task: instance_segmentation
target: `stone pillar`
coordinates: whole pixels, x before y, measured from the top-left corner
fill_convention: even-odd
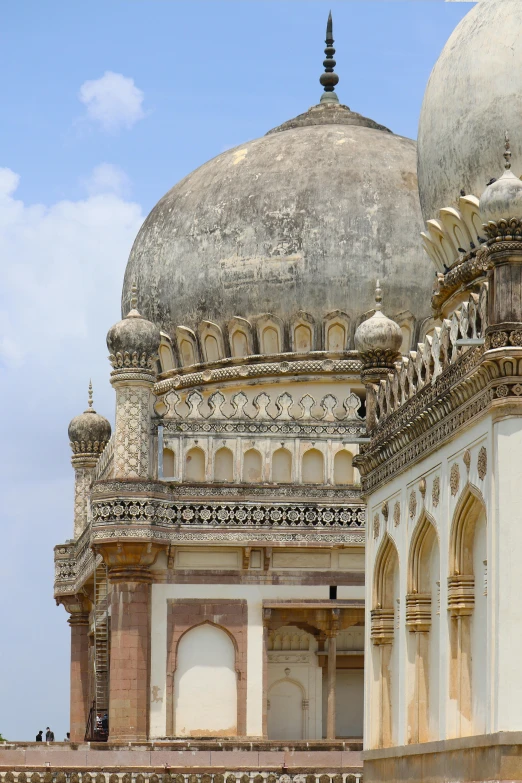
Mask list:
[[[111,382],[116,391],[116,408],[114,470],[115,477],[120,479],[147,478],[154,476],[154,468],[151,430],[151,421],[153,410],[153,387],[155,376],[144,369],[132,370],[123,372],[116,370],[111,373]]]
[[[89,493],[94,471],[100,454],[91,455],[87,454],[73,455],[71,462],[75,471],[74,506],[74,538],[78,539],[86,528],[89,521]]]
[[[70,734],[72,742],[83,742],[85,735],[91,702],[89,662],[89,625],[90,603],[83,595],[57,598],[57,603],[62,603],[70,615],[68,620],[71,630],[71,657],[70,680]]]
[[[327,680],[327,724],[326,739],[335,739],[336,735],[336,663],[337,633],[332,631],[328,633],[328,657]]]
[[[112,585],[111,596],[111,640],[109,722],[110,740],[125,741],[135,741],[146,740],[148,736],[150,661],[150,605],[152,576],[147,567],[137,566],[123,569],[110,569],[109,578]]]

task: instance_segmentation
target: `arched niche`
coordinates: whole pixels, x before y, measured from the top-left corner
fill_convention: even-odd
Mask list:
[[[488,617],[485,584],[485,570],[487,566],[487,526],[485,505],[479,490],[469,484],[465,488],[455,510],[451,526],[449,552],[448,607],[451,619],[450,636],[451,651],[450,660],[450,704],[453,719],[452,733],[457,736],[486,733],[487,727],[488,681],[487,653],[488,639]]]
[[[354,483],[354,479],[353,456],[351,452],[343,448],[334,455],[334,484],[339,485],[346,485]]]
[[[159,348],[159,356],[162,372],[166,372],[175,368],[176,365],[172,348],[170,341],[167,337],[162,334],[161,342]]]
[[[163,477],[168,478],[175,476],[175,455],[173,451],[169,448],[163,448]]]
[[[192,330],[183,326],[178,326],[176,329],[176,337],[179,355],[182,366],[190,366],[199,362],[199,355],[196,336]]]
[[[410,311],[402,311],[395,316],[394,319],[401,329],[402,337],[401,352],[403,356],[408,356],[413,347],[413,343],[415,334],[415,319],[413,315]]]
[[[324,341],[324,349],[327,351],[337,353],[348,350],[349,337],[350,331],[350,319],[348,315],[340,310],[336,310],[326,315],[323,323]]]
[[[229,483],[234,481],[234,459],[232,451],[226,447],[222,447],[216,451],[214,459],[214,478],[216,481],[229,482]]]
[[[257,483],[262,481],[262,458],[260,452],[253,448],[246,451],[243,455],[242,478],[243,482],[248,483]]]
[[[440,560],[438,536],[433,520],[424,511],[413,532],[409,548],[406,607],[406,624],[409,631],[407,643],[408,647],[408,733],[408,742],[417,743],[439,738],[439,708],[440,614],[439,600],[440,592]]]
[[[324,483],[324,457],[321,451],[317,449],[310,449],[304,453],[302,459],[302,468],[301,475],[303,483],[310,483],[317,484]]]
[[[193,447],[186,453],[185,460],[185,480],[199,482],[204,482],[206,478],[205,471],[205,453],[200,447]]]
[[[315,349],[315,322],[311,315],[305,312],[300,311],[290,319],[290,328],[291,350],[297,353],[309,353]]]
[[[244,358],[254,354],[252,327],[249,321],[239,317],[235,317],[228,322],[228,332],[231,355],[236,358]]]
[[[180,639],[177,649],[174,679],[174,728],[175,736],[232,737],[237,735],[237,694],[236,649],[230,636],[221,628],[208,622],[188,630]]]
[[[223,336],[221,328],[216,323],[209,321],[202,321],[198,328],[199,336],[203,354],[204,361],[209,363],[216,362],[224,358],[225,354]]]
[[[292,456],[289,450],[283,447],[275,450],[272,456],[272,481],[276,483],[290,483],[292,480]]]
[[[285,677],[273,683],[268,690],[268,709],[267,720],[269,740],[299,740],[304,738],[304,723],[303,706],[306,698],[306,694],[303,685],[297,680]]]
[[[268,314],[258,317],[256,325],[258,334],[259,350],[261,354],[278,354],[284,352],[283,328],[283,324],[281,320],[275,316]]]
[[[373,669],[378,673],[372,685],[371,701],[377,718],[371,728],[371,747],[386,747],[397,744],[397,733],[399,717],[398,704],[399,699],[398,686],[398,673],[399,667],[398,646],[395,642],[400,598],[400,587],[399,560],[396,547],[390,536],[386,533],[381,543],[375,560],[373,576],[373,595],[371,617],[371,635],[372,643],[371,654]]]

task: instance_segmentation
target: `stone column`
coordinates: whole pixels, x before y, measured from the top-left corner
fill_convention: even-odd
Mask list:
[[[335,739],[336,735],[336,659],[337,637],[337,632],[328,632],[328,657],[327,680],[327,724],[326,739]]]
[[[78,539],[86,528],[89,520],[89,493],[94,471],[100,454],[91,455],[87,454],[73,455],[71,462],[75,471],[74,508],[74,538]]]
[[[146,370],[136,370],[130,369],[123,372],[116,370],[111,373],[111,382],[116,391],[116,413],[114,459],[114,476],[121,479],[148,478],[154,475],[151,430],[151,419],[153,411],[153,387],[155,376]]]
[[[146,740],[148,735],[148,702],[150,671],[150,607],[152,575],[148,569],[141,566],[127,567],[124,571],[110,569],[109,578],[112,585],[111,598],[111,635],[109,725],[111,740],[126,741]]]
[[[71,657],[70,680],[70,725],[69,729],[72,742],[83,742],[84,740],[91,703],[89,661],[89,618],[90,602],[82,595],[58,598],[56,603],[62,603],[70,615],[68,620],[71,630]]]

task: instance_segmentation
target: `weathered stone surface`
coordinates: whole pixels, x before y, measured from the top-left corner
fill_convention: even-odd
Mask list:
[[[195,328],[204,318],[223,324],[236,315],[247,319],[267,311],[284,318],[302,309],[318,319],[331,310],[341,309],[355,319],[373,308],[373,294],[376,277],[386,281],[386,308],[391,317],[408,309],[418,316],[428,315],[433,274],[418,239],[422,226],[417,190],[415,142],[366,125],[343,124],[336,119],[330,124],[315,124],[275,132],[222,153],[187,176],[161,199],[144,223],[133,246],[126,271],[122,304],[124,314],[128,311],[133,280],[138,284],[140,312],[173,335],[177,325]]]
[[[519,120],[522,110],[522,5],[519,0],[488,0],[473,7],[452,34],[432,72],[425,95],[420,119],[418,142],[418,168],[421,205],[426,220],[438,217],[438,210],[445,207],[456,207],[461,190],[479,197],[490,179],[501,175],[504,134],[509,130],[513,153],[512,164],[515,175],[522,174],[522,127]]]

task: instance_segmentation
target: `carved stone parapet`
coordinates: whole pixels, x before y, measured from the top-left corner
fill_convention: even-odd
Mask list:
[[[363,529],[365,524],[365,508],[360,505],[323,504],[309,501],[301,503],[253,502],[231,502],[211,500],[196,502],[176,502],[166,499],[130,497],[121,496],[94,500],[92,504],[92,518],[95,526],[102,526],[129,524],[134,525],[145,523],[167,527],[176,526],[215,528],[249,528],[281,529],[296,528],[316,532],[322,529],[343,529],[354,528]]]
[[[431,594],[415,593],[411,593],[406,596],[406,625],[411,633],[424,633],[429,631],[431,627]]]
[[[392,644],[394,640],[394,613],[393,609],[384,609],[376,608],[371,611],[371,640],[374,645]]]
[[[473,613],[475,602],[474,589],[475,591],[475,580],[474,575],[460,575],[448,576],[448,610],[452,618],[457,618],[461,616],[467,616]]]

